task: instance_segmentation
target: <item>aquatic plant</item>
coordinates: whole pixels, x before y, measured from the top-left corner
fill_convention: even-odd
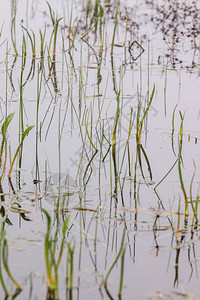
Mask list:
[[[10,270],[8,260],[9,260],[8,253],[8,245],[5,232],[5,223],[7,220],[7,212],[5,207],[3,206],[5,205],[1,205],[0,212],[0,281],[7,300],[7,297],[11,296],[12,298],[13,299],[20,293],[22,289],[21,287],[15,279]],[[14,285],[15,287],[15,293],[12,295],[10,295],[10,292],[9,292],[5,282],[4,279],[3,272],[5,272]]]
[[[11,172],[15,161],[18,154],[21,149],[22,146],[25,138],[34,126],[29,126],[23,133],[21,137],[21,140],[14,155],[12,160],[11,163],[8,174],[7,176],[10,177]]]
[[[125,271],[125,262],[127,255],[134,265],[143,246],[137,238],[143,234],[153,236],[157,256],[159,252],[159,234],[166,232],[168,237],[172,232],[171,245],[167,247],[172,255],[177,251],[175,264],[176,280],[178,285],[178,256],[184,246],[188,251],[188,264],[198,264],[198,257],[190,260],[188,243],[193,247],[198,239],[192,239],[192,230],[198,236],[198,207],[199,195],[194,197],[195,171],[198,165],[194,165],[194,170],[188,191],[184,178],[182,150],[178,158],[176,151],[172,167],[165,163],[159,165],[163,147],[155,147],[154,141],[161,136],[166,141],[166,132],[161,130],[168,124],[169,108],[166,95],[171,83],[166,79],[172,75],[168,67],[168,58],[162,71],[155,61],[157,53],[163,52],[151,45],[154,52],[150,53],[150,42],[147,35],[143,34],[142,21],[137,24],[135,4],[131,7],[117,0],[60,1],[59,5],[51,1],[40,12],[26,0],[27,16],[20,11],[16,16],[11,15],[13,42],[7,37],[5,67],[0,76],[6,78],[5,93],[6,97],[2,96],[1,109],[2,119],[0,159],[0,198],[8,205],[11,212],[18,212],[19,225],[23,224],[25,211],[23,204],[32,211],[33,227],[42,206],[53,205],[54,217],[50,216],[50,212],[43,211],[45,224],[44,237],[44,253],[47,294],[46,299],[65,298],[72,299],[72,292],[82,295],[82,290],[86,275],[97,283],[102,276],[102,267],[105,263],[103,286],[108,291],[113,273],[117,268],[119,281],[112,286],[115,296],[121,298],[125,284],[127,294],[131,295],[126,280],[132,265]],[[178,200],[174,195],[175,202],[171,197],[170,191],[163,195],[169,199],[170,212],[163,209],[162,200],[158,201],[159,208],[153,211],[156,202],[151,193],[153,165],[158,176],[164,167],[170,170],[156,186],[155,190],[178,163],[187,195],[188,209],[192,208],[192,218],[188,218],[189,227],[182,227],[182,189]],[[7,188],[3,179],[8,161],[7,147],[10,146],[10,164],[9,177],[15,161],[19,158],[20,165],[26,149],[24,139],[29,118],[33,119],[35,124],[34,147],[30,144],[28,148],[30,158],[25,168],[18,168],[11,185]],[[162,100],[158,100],[159,116],[163,116],[161,128],[157,131],[148,130],[149,123],[154,125],[158,120],[151,114],[155,88],[152,83],[155,70],[164,76],[155,79],[159,97],[164,94],[164,106]],[[44,288],[40,289],[41,280],[37,277],[37,284],[31,276],[29,297],[44,297]],[[80,224],[76,227],[76,240],[68,240],[69,226],[67,214],[69,210]],[[13,109],[20,112],[18,132],[14,129],[8,140],[8,130],[14,114],[9,114]],[[9,292],[10,279],[1,263],[4,284]],[[123,223],[118,212],[120,208],[126,213],[127,227],[123,230]],[[19,139],[16,154],[11,152],[18,133]],[[175,109],[172,118],[172,136],[175,137]],[[71,175],[75,180],[78,188],[71,190],[70,180]],[[148,150],[153,158],[152,165],[144,147],[148,139]],[[143,83],[147,84],[147,91],[143,102]],[[174,217],[172,207],[173,201],[178,207]],[[148,42],[148,64],[146,52],[141,58],[141,54],[147,47]],[[15,29],[15,24],[21,20],[23,26]],[[191,227],[191,236],[188,242],[184,240],[189,234]],[[75,242],[80,246],[80,251],[75,251]],[[30,8],[33,19],[28,23]],[[10,48],[14,50],[15,57],[11,57]],[[61,21],[59,8],[63,8]],[[20,51],[16,64],[16,51]],[[53,180],[55,172],[58,176],[58,180]],[[68,223],[64,230],[62,221]],[[172,184],[177,187],[176,177]],[[27,230],[33,229],[30,222]],[[126,237],[128,241],[128,247],[126,252]],[[33,23],[36,31],[30,28]],[[145,1],[145,8],[150,4]],[[24,249],[28,254],[31,249]],[[76,260],[79,266],[76,271]],[[23,236],[23,226],[20,230]],[[33,167],[31,173],[30,163]],[[3,55],[1,62],[3,66]]]
[[[98,1],[99,15],[99,30],[100,46],[100,50],[101,54],[103,50],[103,41],[102,26],[102,19],[104,14],[104,10],[100,1]]]
[[[46,26],[43,33],[41,32],[43,31],[39,30],[40,38],[40,72],[43,69],[44,65],[44,60],[45,50],[46,48],[44,44],[46,32]]]
[[[147,102],[142,115],[142,109],[143,105],[138,92],[138,104],[136,120],[136,154],[135,163],[134,182],[134,187],[135,201],[136,201],[137,197],[136,186],[137,170],[138,162],[140,168],[141,174],[144,180],[146,180],[146,176],[144,174],[142,160],[142,155],[146,163],[150,180],[152,180],[152,172],[149,160],[144,148],[143,147],[141,141],[142,134],[142,130],[144,125],[144,122],[152,103],[155,91],[155,85],[154,83],[153,89],[151,93],[149,101]],[[137,207],[137,203],[135,202],[135,206]],[[149,93],[150,92],[147,92],[147,97]]]
[[[18,52],[16,46],[16,36],[15,27],[16,15],[17,9],[15,5],[14,9],[11,23],[11,39],[13,47],[15,52],[15,56],[18,56]]]
[[[53,70],[53,83],[55,92],[58,92],[57,80],[56,75],[56,63],[55,65],[56,59],[56,48],[57,38],[58,26],[59,22],[64,18],[58,18],[48,2],[46,2],[48,6],[52,23],[53,27],[52,33],[50,39],[48,47],[48,57],[49,71],[49,75],[51,75],[51,71]],[[51,61],[50,55],[50,51],[52,40],[53,37],[53,48],[52,55],[52,59]]]
[[[142,130],[145,118],[146,117],[151,105],[151,103],[152,103],[155,91],[155,84],[154,84],[151,95],[150,94],[150,99],[147,105],[147,106],[144,111],[142,117],[141,116],[142,104],[143,103],[139,102],[138,109],[137,119],[136,132],[136,139],[138,144],[141,144],[141,140]]]
[[[10,123],[14,115],[14,113],[10,113],[6,118],[1,128],[2,139],[1,143],[0,154],[0,166],[1,168],[3,162],[3,167],[0,178],[0,182],[1,182],[5,171],[7,159],[7,130]],[[4,162],[2,156],[2,154],[3,156],[3,150],[5,153],[4,158]]]
[[[47,211],[43,209],[42,208],[42,212],[45,214],[47,223],[47,228],[45,236],[44,245],[44,249],[46,268],[46,279],[48,290],[49,297],[51,295],[55,295],[56,299],[59,299],[58,277],[58,269],[62,258],[64,247],[66,231],[67,231],[70,218],[70,216],[67,217],[64,222],[62,228],[62,236],[58,253],[58,256],[56,260],[56,243],[58,236],[58,228],[55,229],[55,232],[53,236],[51,235],[52,225],[51,217]]]
[[[168,65],[175,69],[175,68],[184,66],[185,62],[187,62],[187,68],[195,68],[198,64],[198,56],[197,54],[199,50],[198,48],[199,26],[199,22],[200,8],[197,1],[186,1],[178,0],[176,1],[172,0],[167,1],[163,1],[155,3],[155,14],[152,19],[157,31],[161,32],[163,39],[167,46],[164,55]],[[188,58],[183,60],[183,54],[185,54],[189,51],[191,54],[192,61]],[[187,42],[187,50],[182,46]],[[180,48],[183,51],[179,51]]]
[[[27,34],[29,38],[31,45],[32,53],[32,57],[31,66],[29,72],[25,81],[22,86],[24,87],[28,81],[32,73],[32,78],[34,77],[35,71],[35,67],[36,51],[36,47],[35,34],[32,30],[31,33],[32,31],[32,37],[31,35],[27,29],[23,26],[22,27],[22,28]],[[26,47],[26,42],[25,45]]]
[[[183,134],[183,128],[184,114],[183,116],[180,110],[179,113],[181,120],[179,132],[178,145],[179,150],[178,155],[178,171],[179,177],[181,188],[181,189],[183,193],[185,204],[185,216],[187,217],[189,213],[188,208],[188,201],[186,192],[183,180],[181,165],[182,163],[182,152]]]
[[[123,284],[124,266],[124,259],[126,247],[126,245],[124,245],[126,229],[125,225],[124,224],[124,228],[120,245],[119,249],[116,256],[111,265],[108,269],[104,278],[100,286],[104,285],[104,287],[108,294],[109,294],[108,287],[108,279],[110,274],[117,262],[121,255],[121,266],[120,277],[120,281],[118,293],[118,296],[122,296],[121,295]]]
[[[115,185],[114,194],[115,198],[117,196],[118,174],[116,158],[116,133],[118,122],[120,110],[119,108],[120,94],[121,91],[119,91],[116,98],[117,104],[115,120],[112,136],[112,155],[114,170]]]
[[[111,48],[111,58],[113,56],[114,42],[115,40],[116,30],[118,18],[119,10],[118,10],[115,15],[115,21],[114,26],[112,39]]]
[[[66,270],[66,277],[68,285],[68,289],[71,290],[72,290],[73,286],[73,282],[74,266],[74,254],[75,246],[73,245],[69,242],[67,244],[68,253],[67,253]]]

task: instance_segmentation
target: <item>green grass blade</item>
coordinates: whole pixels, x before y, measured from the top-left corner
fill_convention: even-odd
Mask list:
[[[18,154],[20,149],[22,146],[25,138],[28,134],[30,131],[34,126],[29,126],[23,133],[22,135],[21,142],[20,142],[18,147],[16,151],[12,161],[11,164],[7,177],[8,176],[9,178],[13,167],[13,165]]]

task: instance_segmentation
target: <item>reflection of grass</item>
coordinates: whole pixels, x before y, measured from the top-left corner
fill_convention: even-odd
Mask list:
[[[45,209],[42,210],[46,217],[47,223],[47,229],[45,237],[44,248],[45,254],[46,270],[47,282],[48,292],[49,296],[56,297],[56,299],[59,299],[58,280],[58,270],[61,260],[63,253],[64,247],[65,237],[69,222],[70,216],[67,217],[64,222],[62,229],[62,236],[60,246],[60,248],[58,252],[58,257],[56,261],[56,253],[57,247],[56,243],[58,236],[58,226],[56,229],[53,238],[51,235],[52,223],[51,218],[49,214]]]
[[[5,294],[6,298],[10,296],[9,292],[3,277],[3,270],[5,271],[10,279],[13,283],[16,289],[15,293],[16,294],[12,295],[12,299],[14,299],[14,296],[18,295],[22,289],[13,276],[10,270],[8,263],[8,247],[7,240],[5,234],[4,226],[7,218],[7,214],[5,209],[4,206],[1,206],[0,213],[0,280],[3,290]]]
[[[115,37],[116,34],[117,20],[119,12],[118,10],[115,16],[115,21],[114,26],[112,39],[111,50],[111,56],[113,56],[113,52]]]
[[[11,39],[15,53],[16,56],[18,56],[18,52],[16,46],[16,42],[15,37],[16,39],[15,32],[15,26],[16,16],[16,12],[17,10],[15,6],[12,19],[11,24]]]
[[[126,246],[124,244],[125,238],[126,228],[124,225],[124,228],[121,241],[120,247],[118,251],[116,256],[111,265],[108,269],[105,276],[103,281],[100,286],[100,288],[103,284],[105,288],[109,295],[108,288],[107,284],[109,276],[114,267],[117,263],[117,262],[121,255],[121,266],[120,279],[120,283],[118,293],[119,296],[121,296],[122,289],[123,285],[123,281],[124,267],[124,259]]]
[[[59,175],[62,168],[69,168],[69,174],[72,176],[77,173],[76,179],[80,178],[80,199],[84,201],[85,211],[83,214],[83,229],[87,224],[89,216],[86,210],[88,205],[95,205],[90,200],[93,196],[93,192],[88,192],[90,186],[82,192],[82,180],[85,187],[92,173],[88,172],[99,163],[99,171],[99,179],[93,172],[92,189],[94,184],[97,185],[99,196],[99,203],[103,202],[104,192],[105,188],[105,198],[107,204],[107,193],[113,190],[112,184],[115,184],[114,191],[115,197],[119,192],[119,199],[123,197],[124,190],[124,200],[123,204],[126,209],[130,197],[130,206],[134,205],[132,193],[133,182],[132,178],[133,174],[134,155],[136,155],[135,163],[135,178],[134,182],[136,182],[136,172],[143,176],[144,181],[148,183],[146,179],[152,179],[152,172],[150,163],[143,142],[143,138],[145,123],[150,110],[155,92],[155,85],[151,91],[148,84],[147,102],[144,106],[138,100],[138,115],[136,133],[136,140],[132,141],[131,131],[133,128],[133,120],[135,112],[133,108],[128,112],[129,116],[129,128],[126,122],[120,125],[120,113],[123,114],[122,108],[126,114],[127,112],[121,103],[127,94],[127,90],[133,89],[130,96],[134,98],[135,87],[126,87],[128,80],[127,68],[125,56],[118,59],[119,55],[116,44],[119,37],[122,37],[121,33],[124,29],[122,25],[122,12],[117,8],[107,7],[105,3],[112,1],[102,1],[102,7],[99,1],[96,1],[97,5],[97,12],[93,23],[87,20],[90,29],[86,30],[84,27],[84,18],[78,20],[69,26],[66,21],[60,28],[61,21],[58,25],[57,19],[50,7],[49,9],[52,21],[50,28],[46,27],[44,31],[40,31],[40,39],[37,44],[40,48],[40,54],[39,59],[41,58],[34,81],[30,83],[26,80],[30,77],[24,77],[23,84],[20,81],[21,95],[22,100],[24,82],[27,82],[26,88],[30,86],[36,89],[36,97],[34,104],[29,107],[29,102],[21,101],[21,111],[24,112],[24,123],[19,133],[27,134],[22,129],[26,129],[25,112],[30,114],[30,107],[33,107],[35,111],[35,118],[36,132],[41,139],[36,137],[36,158],[35,162],[37,175],[37,153],[41,153],[41,163],[43,158],[42,153],[43,146],[51,155],[55,147],[54,132],[56,126],[59,122],[59,149],[54,152],[50,159],[49,165],[53,162],[53,168],[57,166],[56,162],[59,158]],[[52,236],[52,221],[47,212],[44,212],[47,220],[47,229],[45,239],[45,256],[47,280],[47,286],[58,296],[58,269],[61,267],[64,250],[68,253],[66,275],[69,289],[73,288],[74,250],[71,244],[65,245],[65,237],[61,235],[61,244],[58,244],[58,252],[55,251],[55,241],[60,225],[55,229],[56,233]],[[114,74],[113,78],[118,76],[118,65],[121,69],[121,72],[124,84],[113,90],[116,92],[115,112],[109,106],[112,101],[114,92],[112,90],[116,82],[108,77],[106,87],[109,86],[108,96],[103,96],[103,102],[100,96],[105,89],[105,73],[110,74],[110,68],[108,64],[110,52],[116,64],[112,63]],[[123,275],[125,252],[124,244],[120,249],[113,264],[106,274],[104,284],[110,279],[109,275],[121,258],[121,273],[119,290],[118,294],[122,295]],[[49,139],[47,144],[43,138],[44,129],[51,109],[53,113],[48,124],[59,115],[58,123],[55,119],[53,123],[50,131],[50,124],[47,128],[47,134],[49,131]],[[79,155],[80,163],[76,160],[77,167],[70,167],[68,161],[68,154],[79,149],[75,155]],[[24,29],[23,33],[25,37],[28,34],[26,43],[32,44],[32,57],[35,50],[34,41],[34,36],[31,32]],[[143,184],[137,180],[135,203],[135,212],[137,212],[139,195],[139,189],[143,191]],[[7,155],[6,150],[6,145],[4,144],[1,152],[2,162],[2,178],[5,168],[5,164]],[[55,50],[59,51],[59,41],[60,29],[62,33],[62,42],[63,60],[61,66],[59,54]],[[84,43],[76,38],[81,35],[79,30],[76,37],[76,30],[79,25],[86,33],[80,37],[86,37],[87,39]],[[48,56],[50,70],[52,77],[45,76],[45,60]],[[55,96],[56,90],[49,84],[50,80],[57,86],[57,81],[61,88],[60,92]],[[128,134],[125,138],[125,148],[123,144],[124,131],[120,134],[121,127],[123,131],[124,125],[127,126]],[[112,197],[110,203],[110,209],[111,215],[109,219],[109,231],[112,224]],[[93,103],[92,109],[90,111],[90,96],[94,86]],[[106,19],[108,8],[112,13],[113,19]],[[53,76],[55,69],[53,63],[57,66],[57,74],[58,82]],[[64,216],[58,206],[56,212],[60,218]],[[63,82],[59,84],[61,76],[58,68],[62,67],[62,78]],[[196,204],[192,204],[192,193],[190,193],[191,204],[196,212]],[[94,130],[95,118],[97,118],[95,130],[97,134],[94,139]],[[179,161],[179,166],[181,174],[181,152],[180,150]],[[134,27],[131,32],[131,36],[127,40],[134,37]],[[96,232],[94,243],[98,242],[98,235]],[[99,217],[97,218],[91,218],[91,223],[93,220],[102,221]],[[42,170],[39,178],[39,167],[37,179],[42,179]],[[95,247],[95,259],[98,260],[97,250]],[[108,20],[111,31],[107,30],[107,20]],[[137,215],[134,222],[135,229],[137,226]],[[70,194],[65,191],[63,197],[67,197]],[[102,53],[102,57],[99,57],[99,46]],[[94,194],[94,200],[95,202],[97,193],[95,189]],[[25,38],[24,39],[24,54],[26,50]],[[87,0],[87,4],[92,4],[95,2]],[[127,16],[126,23],[130,24],[130,20]],[[119,53],[126,52],[127,46]],[[10,174],[17,152],[11,165]],[[99,151],[95,161],[94,156],[97,151]],[[109,171],[111,176],[115,176],[109,181]],[[98,75],[98,80],[96,85],[96,71]],[[61,185],[59,179],[59,198]],[[65,184],[64,190],[68,188],[69,184]],[[62,211],[66,210],[63,200],[63,207]],[[96,39],[93,45],[94,34],[96,35]],[[51,96],[51,101],[48,106],[49,96]],[[44,114],[44,121],[39,119]],[[4,141],[6,142],[6,135],[3,134]],[[97,29],[94,33],[93,30],[97,24]],[[6,122],[12,119],[11,114]],[[127,188],[130,183],[130,194]],[[132,227],[133,217],[130,215]],[[100,208],[98,213],[102,213],[102,208]],[[116,227],[122,226],[117,222]],[[108,105],[108,110],[103,108]],[[74,10],[70,17],[74,16]],[[81,11],[83,17],[85,11]],[[66,41],[69,42],[69,50]],[[34,84],[38,79],[38,85]],[[23,122],[23,116],[21,113],[21,119]],[[85,164],[84,158],[88,159]],[[20,148],[20,145],[16,151],[18,152]],[[122,240],[124,242],[124,232]],[[49,33],[51,36],[47,39]],[[48,60],[46,63],[48,69]],[[133,73],[137,72],[135,68]],[[107,158],[110,154],[110,160]],[[88,151],[89,146],[91,152]],[[92,156],[88,155],[92,152]],[[191,192],[193,178],[191,184]],[[111,22],[114,25],[110,26]],[[107,129],[106,125],[110,126]],[[107,163],[110,163],[111,168]],[[110,4],[113,5],[115,1]],[[55,60],[55,53],[57,55]],[[143,71],[141,66],[141,73]],[[75,195],[76,199],[79,197]],[[195,217],[197,220],[197,213]],[[126,253],[126,256],[130,254]]]
[[[68,249],[67,262],[66,279],[67,277],[68,286],[69,290],[72,290],[73,286],[73,279],[74,263],[74,246],[70,246],[72,245],[69,243],[67,245]]]

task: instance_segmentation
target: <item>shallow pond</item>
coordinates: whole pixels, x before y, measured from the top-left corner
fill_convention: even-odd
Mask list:
[[[0,117],[1,121],[0,180],[1,203],[0,268],[0,299],[180,299],[200,299],[199,286],[199,198],[200,156],[199,146],[200,104],[199,66],[200,34],[200,6],[198,1],[161,0],[121,1],[67,0],[63,1],[23,0],[1,1],[0,22]]]

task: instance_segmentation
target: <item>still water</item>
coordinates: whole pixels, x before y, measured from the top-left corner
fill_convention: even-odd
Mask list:
[[[9,252],[8,262],[11,272],[21,289],[15,299],[127,299],[200,299],[199,286],[199,216],[198,203],[200,167],[199,137],[200,111],[199,59],[200,39],[200,7],[198,1],[144,1],[63,1],[23,0],[13,1],[0,0],[0,83],[0,116],[2,124],[11,113],[15,113],[8,127],[2,158],[1,175],[1,213],[7,215],[0,247],[2,277],[10,295],[15,295],[15,285],[6,271],[2,254],[3,241],[7,240]],[[47,219],[43,209],[47,211],[51,219],[50,234],[54,256],[57,263],[62,243],[63,224],[70,214],[70,220],[66,231],[61,261],[56,270],[59,294],[49,295],[45,254],[45,236],[47,239]],[[22,139],[23,131],[34,125],[19,148],[9,180],[7,176],[16,150]],[[0,299],[6,299],[1,279],[0,290]],[[122,278],[122,292],[118,292]],[[73,274],[72,287],[69,278]],[[187,204],[189,213],[185,213]]]

